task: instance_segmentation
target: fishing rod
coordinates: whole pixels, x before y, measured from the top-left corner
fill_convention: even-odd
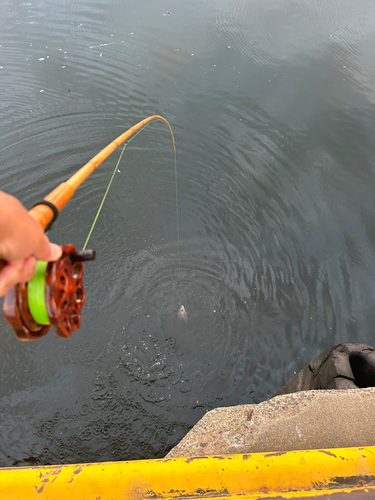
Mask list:
[[[47,334],[51,326],[59,337],[67,338],[81,326],[81,311],[85,302],[86,296],[83,284],[83,262],[95,260],[95,252],[91,250],[78,251],[73,244],[62,245],[62,256],[54,262],[37,261],[34,276],[29,282],[17,284],[10,289],[4,297],[3,308],[4,317],[12,328],[17,338],[22,341],[34,340]],[[141,121],[118,137],[95,156],[71,177],[57,187],[42,200],[36,203],[29,212],[30,216],[40,223],[44,230],[48,230],[60,211],[74,195],[75,191],[96,169],[106,158],[135,133],[139,131],[153,120],[161,120],[167,124],[172,136],[174,151],[175,145],[173,133],[169,122],[161,116],[153,115]],[[0,270],[7,263],[0,260]]]

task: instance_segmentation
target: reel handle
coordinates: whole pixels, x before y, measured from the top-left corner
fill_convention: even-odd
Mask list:
[[[86,250],[78,252],[69,258],[72,260],[77,262],[90,261],[95,259],[95,252],[92,250]],[[4,259],[0,259],[0,272],[1,272],[3,268],[7,265],[7,263]]]

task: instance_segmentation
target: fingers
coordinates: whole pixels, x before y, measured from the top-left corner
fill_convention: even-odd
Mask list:
[[[0,271],[0,297],[4,296],[11,287],[15,284],[28,281],[33,277],[35,270],[36,257],[32,256],[27,258],[6,263],[8,264]],[[55,244],[49,242],[48,238],[45,236],[46,244],[46,248],[44,248],[38,253],[37,257],[39,260],[54,261],[60,258],[62,254],[61,247]]]
[[[36,261],[35,257],[31,256],[23,260],[19,260],[9,263],[4,267],[0,273],[0,297],[6,294],[7,291],[14,285],[21,282],[25,282],[30,280],[33,276],[35,271],[35,265]]]

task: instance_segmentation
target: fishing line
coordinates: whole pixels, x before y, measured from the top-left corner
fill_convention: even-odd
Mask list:
[[[117,171],[126,147],[130,142],[148,126],[152,122],[149,122],[138,131],[126,142],[125,142],[118,160],[114,169],[111,177],[94,219],[83,247],[83,250],[85,250],[89,241],[98,219],[107,196]],[[171,133],[173,143],[174,155],[175,186],[176,211],[177,231],[177,241],[178,257],[178,261],[179,275],[180,273],[181,260],[180,257],[180,235],[179,222],[178,199],[178,189],[177,166],[176,151],[174,135],[171,127],[165,119]],[[156,118],[161,121],[165,121],[158,118]]]

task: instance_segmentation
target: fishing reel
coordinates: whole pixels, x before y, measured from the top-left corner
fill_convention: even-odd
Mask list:
[[[17,284],[9,290],[4,298],[3,311],[4,317],[13,329],[17,338],[22,341],[34,340],[47,334],[51,326],[59,337],[64,338],[70,337],[72,333],[80,327],[81,321],[81,312],[86,297],[83,285],[83,261],[95,260],[95,252],[91,250],[77,251],[73,244],[62,246],[62,256],[54,262],[37,261],[34,276],[29,282]]]

